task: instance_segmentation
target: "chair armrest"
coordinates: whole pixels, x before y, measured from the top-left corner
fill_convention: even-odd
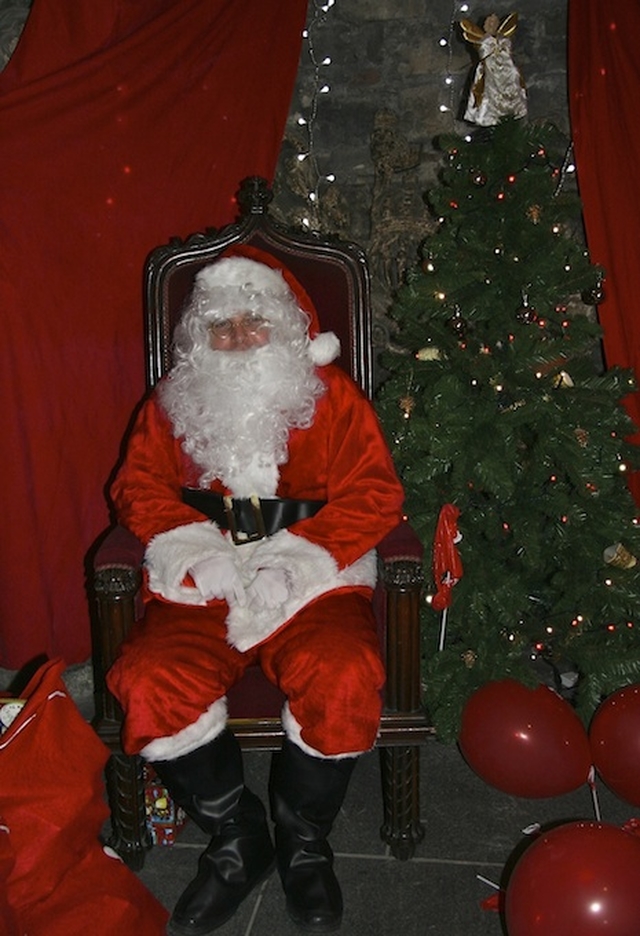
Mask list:
[[[142,544],[132,533],[119,525],[109,531],[97,548],[93,561],[93,588],[99,601],[111,601],[134,600],[139,590],[141,579],[141,570],[144,548]]]
[[[141,566],[144,553],[143,544],[127,529],[119,525],[110,529],[99,545],[95,553],[93,561],[94,573],[109,567],[131,568],[135,569]]]
[[[424,551],[423,545],[408,521],[403,520],[391,531],[385,537],[378,545],[377,550],[379,557],[384,564],[401,561],[422,563]]]

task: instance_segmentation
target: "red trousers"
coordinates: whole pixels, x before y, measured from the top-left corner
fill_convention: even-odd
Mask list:
[[[381,711],[381,691],[385,676],[370,598],[356,591],[338,591],[313,601],[264,643],[243,654],[226,643],[226,602],[215,602],[204,608],[179,605],[154,600],[147,605],[144,619],[134,626],[107,677],[108,685],[126,712],[122,743],[127,753],[137,753],[154,739],[173,735],[192,724],[240,679],[247,666],[258,662],[267,678],[286,695],[291,713],[301,728],[301,738],[307,745],[327,756],[367,750],[375,743]]]

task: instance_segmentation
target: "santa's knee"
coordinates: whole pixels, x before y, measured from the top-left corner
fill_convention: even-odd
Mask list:
[[[382,704],[381,690],[382,682],[378,669],[374,669],[367,677],[356,680],[352,678],[343,683],[338,678],[321,686],[308,686],[307,691],[289,696],[282,713],[283,725],[287,737],[300,748],[315,756],[328,757],[353,756],[371,749],[374,745],[378,734]]]

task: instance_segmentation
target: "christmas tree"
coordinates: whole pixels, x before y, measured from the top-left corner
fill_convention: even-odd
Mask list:
[[[424,677],[426,701],[441,738],[455,739],[466,698],[486,681],[511,677],[532,685],[544,680],[572,699],[586,722],[606,693],[640,679],[640,561],[640,528],[624,474],[640,465],[639,452],[625,441],[633,429],[620,401],[635,387],[630,373],[600,366],[600,330],[593,307],[601,300],[603,271],[591,264],[583,241],[579,198],[569,181],[566,141],[552,125],[508,117],[467,137],[450,136],[439,141],[445,154],[439,184],[427,195],[438,227],[420,246],[419,261],[408,273],[390,312],[398,330],[381,361],[386,375],[376,403],[406,490],[407,515],[426,546],[427,595],[424,607]],[[432,546],[439,518],[448,512],[461,539],[448,545],[463,569],[437,567],[434,582]]]

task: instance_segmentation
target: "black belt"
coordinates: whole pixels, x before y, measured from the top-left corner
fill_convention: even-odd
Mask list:
[[[182,487],[182,501],[204,514],[217,523],[220,528],[230,530],[234,541],[238,545],[263,538],[306,518],[313,517],[327,502],[323,500],[305,500],[281,498],[235,498],[197,489]]]

